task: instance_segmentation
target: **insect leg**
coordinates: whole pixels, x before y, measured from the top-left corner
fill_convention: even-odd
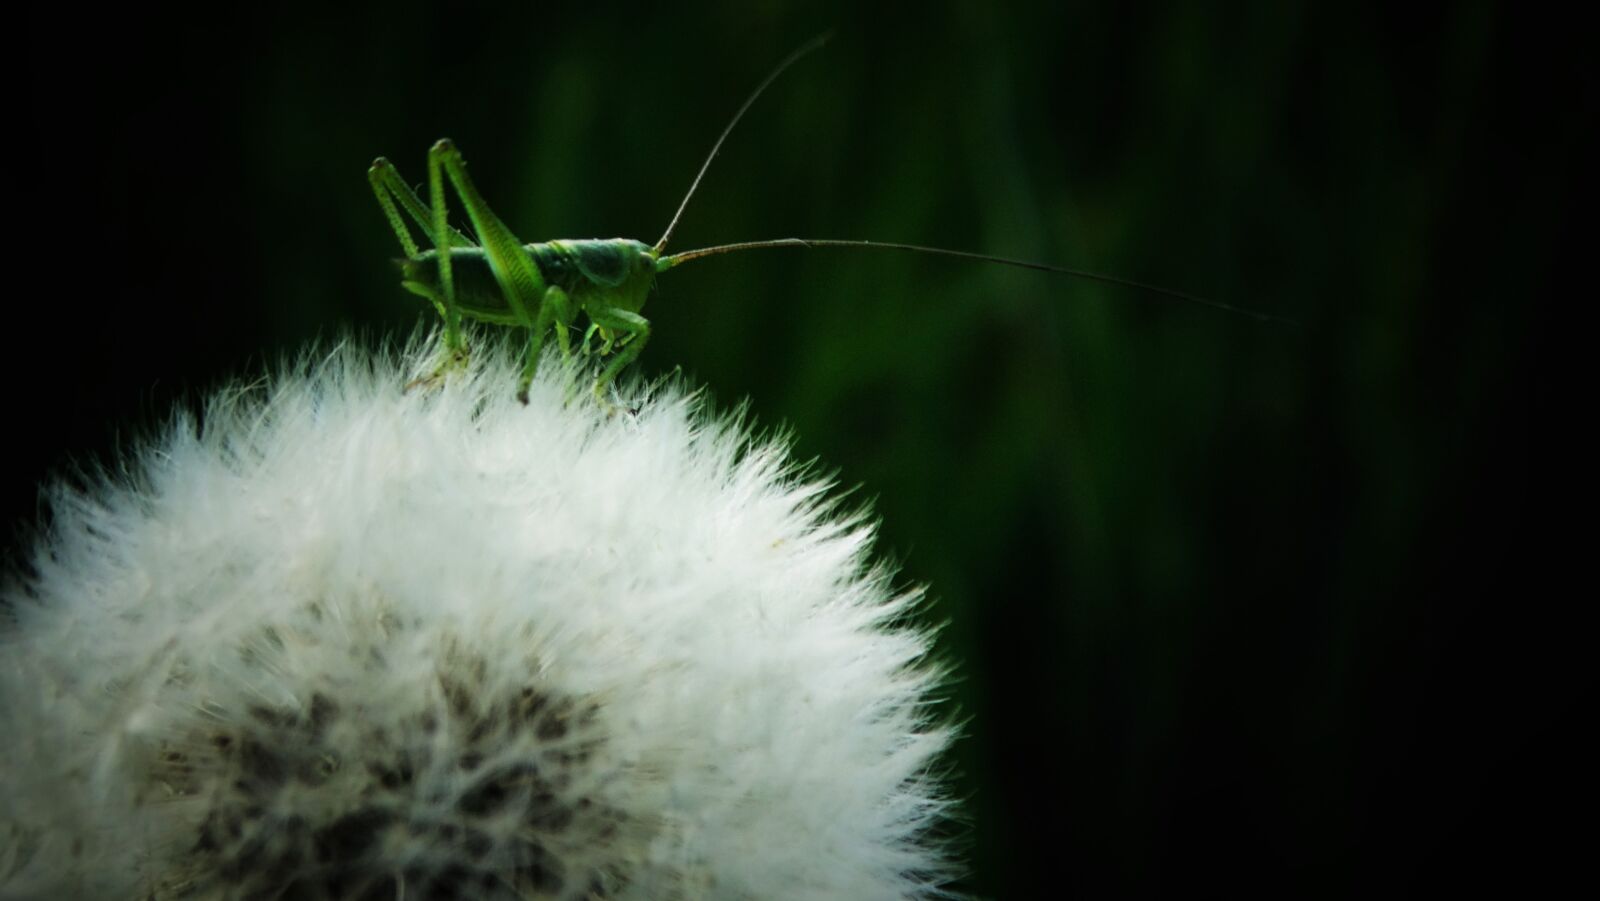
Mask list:
[[[596,379],[593,388],[596,397],[604,401],[603,390],[621,370],[637,358],[648,340],[651,329],[649,321],[637,313],[614,308],[589,306],[586,311],[592,323],[599,326],[603,332],[608,331],[621,334],[615,357]]]
[[[580,342],[581,353],[586,356],[595,353],[601,356],[607,355],[611,352],[616,336],[608,329],[603,330],[599,324],[591,321]],[[598,331],[602,337],[602,343],[596,351],[592,346],[592,338]]]
[[[426,283],[408,280],[403,280],[401,284],[403,288],[430,301],[442,318],[448,318],[448,310],[443,295],[437,290]]]
[[[395,205],[395,200],[437,248],[442,245],[434,236],[434,228],[429,210],[386,158],[378,157],[369,169],[369,182],[390,224],[408,257],[416,257],[419,250]],[[474,242],[452,226],[447,230],[452,246],[468,247],[475,246]]]
[[[408,258],[416,259],[419,255],[419,248],[400,213],[401,208],[415,222],[438,250],[441,257],[446,257],[451,246],[472,247],[473,243],[458,231],[447,226],[441,241],[432,214],[386,158],[378,157],[369,169],[369,183],[390,225]],[[419,282],[405,281],[403,285],[409,290],[426,298],[435,306],[447,326],[444,341],[448,356],[453,359],[461,350],[458,327],[459,314],[454,312],[453,297],[442,294],[430,286]]]
[[[543,293],[536,317],[530,329],[530,334],[523,370],[519,379],[517,397],[524,404],[528,403],[528,391],[537,368],[543,334],[553,326],[564,356],[571,356],[570,342],[567,333],[576,315],[576,308],[569,296],[559,285],[552,284]]]
[[[386,158],[380,157],[373,162],[368,173],[369,183],[392,229],[398,238],[407,257],[415,258],[418,254],[418,247],[404,221],[396,208],[392,194],[404,197],[396,191],[394,186],[397,182],[406,193],[411,191],[399,179],[392,166]],[[428,234],[432,228],[423,221],[424,232]],[[411,200],[417,200],[412,193]],[[407,202],[402,198],[402,205]]]
[[[455,188],[480,239],[492,271],[514,316],[531,330],[524,387],[536,366],[544,335],[553,313],[545,282],[537,265],[517,238],[484,201],[469,177],[461,154],[449,140],[440,140],[429,151],[429,181],[435,234],[446,234],[446,204],[443,185],[446,176]],[[447,335],[458,328],[459,312],[454,302],[454,290],[449,253],[441,253],[439,260],[440,280],[454,321],[447,321]],[[537,303],[539,308],[537,321],[529,310]],[[526,401],[525,386],[518,396]]]

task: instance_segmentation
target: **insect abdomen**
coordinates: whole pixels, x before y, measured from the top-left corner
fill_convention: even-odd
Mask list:
[[[497,324],[516,325],[520,323],[510,308],[482,248],[458,248],[451,250],[451,266],[456,302],[462,314],[470,318]],[[438,272],[438,254],[436,250],[428,250],[401,262],[405,280],[422,283],[442,293],[441,282]],[[536,306],[542,298],[530,298],[528,302]]]

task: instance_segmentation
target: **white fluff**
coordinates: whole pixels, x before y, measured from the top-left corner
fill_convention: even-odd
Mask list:
[[[950,870],[926,831],[948,812],[932,769],[951,734],[930,719],[929,635],[905,625],[919,594],[894,589],[884,568],[869,563],[872,526],[827,501],[828,484],[795,469],[782,440],[753,438],[739,416],[715,416],[677,385],[632,391],[608,414],[562,366],[544,366],[526,408],[514,400],[515,358],[504,348],[479,351],[471,372],[427,388],[401,389],[427,362],[417,348],[379,358],[349,346],[253,386],[222,392],[106,475],[49,491],[53,521],[32,555],[30,578],[4,592],[0,643],[0,896],[17,897],[900,899],[934,895]]]

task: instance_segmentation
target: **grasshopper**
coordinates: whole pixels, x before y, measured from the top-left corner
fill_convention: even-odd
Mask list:
[[[429,204],[425,204],[385,157],[375,159],[367,175],[377,200],[406,255],[400,262],[403,288],[430,301],[442,315],[444,360],[437,375],[466,359],[460,324],[462,316],[494,324],[526,328],[529,334],[516,396],[525,404],[547,332],[553,330],[564,356],[574,353],[569,333],[581,311],[590,323],[579,345],[586,355],[596,332],[601,338],[598,355],[612,357],[592,383],[596,399],[605,404],[605,387],[641,353],[651,334],[651,323],[640,314],[659,273],[695,259],[752,249],[824,247],[872,248],[940,255],[1057,273],[1157,293],[1273,321],[1277,317],[1130,280],[1053,265],[918,245],[860,240],[788,238],[730,243],[666,255],[666,247],[691,198],[730,133],[763,92],[789,67],[827,41],[825,34],[793,51],[749,95],[714,143],[663,235],[653,245],[625,238],[568,240],[522,243],[488,206],[474,186],[460,151],[446,138],[434,143],[428,155]],[[446,180],[456,190],[477,237],[476,242],[447,223]],[[434,246],[421,250],[400,212],[410,217]]]

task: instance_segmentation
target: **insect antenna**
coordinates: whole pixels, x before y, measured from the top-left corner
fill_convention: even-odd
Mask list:
[[[686,251],[660,258],[657,265],[658,272],[700,258],[754,249],[830,247],[865,248],[919,253],[972,260],[1053,273],[1133,289],[1202,305],[1263,321],[1294,325],[1295,320],[1133,280],[1073,268],[978,253],[900,243],[861,240],[784,238],[769,240],[740,242]]]
[[[791,65],[823,45],[833,36],[831,31],[814,38],[794,51],[776,66],[772,72],[757,86],[737,111],[719,136],[695,177],[663,235],[652,249],[657,256],[664,250],[684,211],[725,140],[733,130],[745,113],[765,90]]]

